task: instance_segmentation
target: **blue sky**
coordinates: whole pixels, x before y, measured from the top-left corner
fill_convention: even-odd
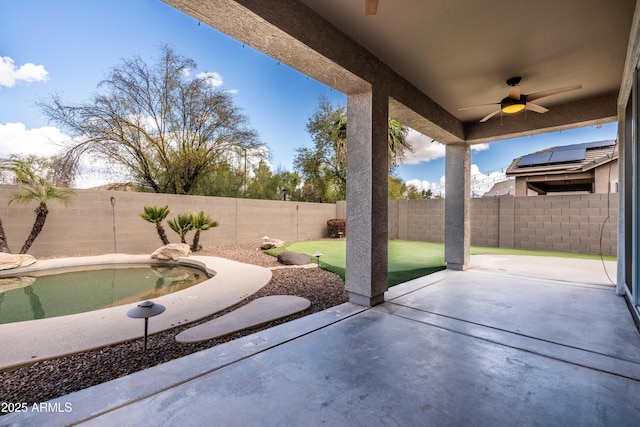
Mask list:
[[[233,92],[234,101],[245,113],[270,151],[270,162],[274,168],[291,169],[296,147],[312,144],[305,125],[322,95],[337,103],[346,103],[344,95],[252,49],[157,0],[114,0],[104,1],[68,0],[0,0],[0,158],[14,152],[52,154],[57,150],[55,142],[61,142],[67,137],[43,116],[33,103],[53,93],[60,93],[65,101],[78,102],[88,100],[96,90],[97,83],[123,58],[130,58],[136,55],[151,60],[161,44],[171,44],[179,53],[196,61],[198,69],[193,72],[216,72],[222,79],[221,89]],[[539,136],[496,142],[478,147],[471,152],[475,185],[480,189],[503,176],[502,170],[516,157],[551,146],[616,138],[616,123],[598,128],[586,128]],[[410,135],[416,150],[410,164],[398,168],[398,175],[405,180],[438,192],[442,190],[444,170],[444,148],[419,135]],[[76,184],[81,187],[101,183],[88,176]]]

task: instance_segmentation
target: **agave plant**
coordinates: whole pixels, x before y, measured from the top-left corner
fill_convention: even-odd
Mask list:
[[[162,225],[162,221],[167,217],[170,211],[167,205],[164,206],[159,208],[155,206],[144,206],[144,212],[139,216],[143,219],[156,225],[156,229],[159,236],[161,240],[166,246],[169,242],[164,229]]]
[[[193,253],[201,249],[201,247],[199,244],[199,240],[201,231],[205,231],[211,228],[217,227],[219,223],[208,216],[202,211],[197,214],[192,214],[191,218],[191,222],[195,231],[196,229],[193,241],[191,249]]]
[[[185,237],[188,232],[194,228],[192,222],[193,214],[179,214],[177,217],[171,220],[168,220],[168,223],[171,229],[177,233],[180,237],[182,243],[186,243]]]

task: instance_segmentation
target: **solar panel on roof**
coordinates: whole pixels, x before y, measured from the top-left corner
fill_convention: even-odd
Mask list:
[[[598,141],[594,142],[586,143],[584,145],[586,149],[599,148],[613,146],[617,143],[616,142],[615,140],[609,140],[605,141]]]
[[[528,166],[541,165],[549,163],[549,160],[551,156],[552,152],[550,150],[549,152],[537,153],[529,154],[522,157],[518,163],[516,167]]]
[[[564,146],[553,147],[553,151],[562,151],[578,149],[582,148],[589,149],[606,147],[615,145],[615,140],[606,140],[604,141],[599,141],[575,144]]]
[[[603,141],[599,141],[554,147],[550,150],[540,153],[535,153],[526,155],[521,158],[516,167],[534,166],[558,163],[562,163],[585,160],[586,156],[586,150],[613,146],[616,144],[616,140],[607,140]]]
[[[586,148],[576,148],[578,149],[564,150],[554,150],[550,158],[549,163],[561,163],[575,161],[580,161],[585,159],[586,152]]]

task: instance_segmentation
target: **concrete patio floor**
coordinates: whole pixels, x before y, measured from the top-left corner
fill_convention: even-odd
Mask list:
[[[568,280],[534,278],[500,269],[486,270],[477,268],[462,272],[447,270],[394,287],[386,295],[386,303],[369,309],[347,303],[126,377],[49,401],[49,407],[60,412],[33,412],[0,416],[0,425],[169,425],[192,426],[210,425],[247,426],[383,425],[564,426],[640,426],[640,337],[623,298],[616,295],[614,287]],[[547,269],[554,267],[544,260]]]

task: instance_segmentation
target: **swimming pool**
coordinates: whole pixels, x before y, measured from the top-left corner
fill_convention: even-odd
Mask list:
[[[107,308],[155,298],[164,295],[186,289],[209,278],[204,271],[195,267],[182,265],[146,264],[123,264],[119,265],[85,266],[78,269],[63,269],[34,272],[26,275],[0,278],[0,324],[55,317]]]

